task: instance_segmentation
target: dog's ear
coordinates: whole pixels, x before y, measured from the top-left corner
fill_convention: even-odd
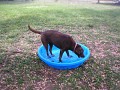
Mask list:
[[[82,49],[81,45],[77,44],[76,49],[78,50],[82,50]]]
[[[77,44],[75,50],[77,52],[79,52],[79,47],[80,49],[79,44]]]
[[[78,43],[76,47],[77,48],[81,47]]]

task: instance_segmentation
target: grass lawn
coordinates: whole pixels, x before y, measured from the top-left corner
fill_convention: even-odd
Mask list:
[[[85,4],[74,5],[58,4],[28,3],[20,4],[22,3],[17,4],[13,3],[10,4],[0,3],[0,89],[3,90],[119,90],[120,88],[120,8],[119,6],[92,4],[89,3]],[[55,29],[67,34],[71,35],[77,43],[78,42],[84,44],[89,47],[91,52],[91,56],[84,66],[71,70],[57,70],[49,67],[40,60],[39,59],[36,54],[37,48],[41,45],[40,36],[29,31],[27,27],[28,24],[35,28],[39,29],[43,31],[47,29]]]

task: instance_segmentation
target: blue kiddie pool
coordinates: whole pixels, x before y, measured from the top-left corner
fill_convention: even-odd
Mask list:
[[[53,46],[52,51],[52,53],[56,56],[52,57],[51,55],[51,58],[48,58],[47,53],[46,55],[46,51],[43,45],[41,45],[38,49],[38,54],[39,58],[49,66],[53,68],[59,69],[62,70],[73,69],[78,67],[82,65],[82,63],[83,65],[85,61],[90,57],[90,53],[89,48],[82,44],[80,44],[83,49],[84,49],[84,53],[85,57],[83,58],[78,58],[78,56],[73,52],[69,50],[69,53],[72,57],[71,58],[67,56],[66,52],[64,52],[62,58],[62,62],[59,62],[59,57],[60,49],[55,46]],[[50,55],[52,54],[48,54]]]

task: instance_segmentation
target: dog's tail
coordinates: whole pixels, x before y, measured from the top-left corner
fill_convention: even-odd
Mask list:
[[[30,30],[35,33],[41,34],[42,32],[36,30],[30,27],[30,25],[28,25],[29,30]]]

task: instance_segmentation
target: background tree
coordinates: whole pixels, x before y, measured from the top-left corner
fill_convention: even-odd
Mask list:
[[[60,0],[55,0],[55,2],[58,2]]]
[[[98,3],[100,3],[100,0],[98,0]]]

